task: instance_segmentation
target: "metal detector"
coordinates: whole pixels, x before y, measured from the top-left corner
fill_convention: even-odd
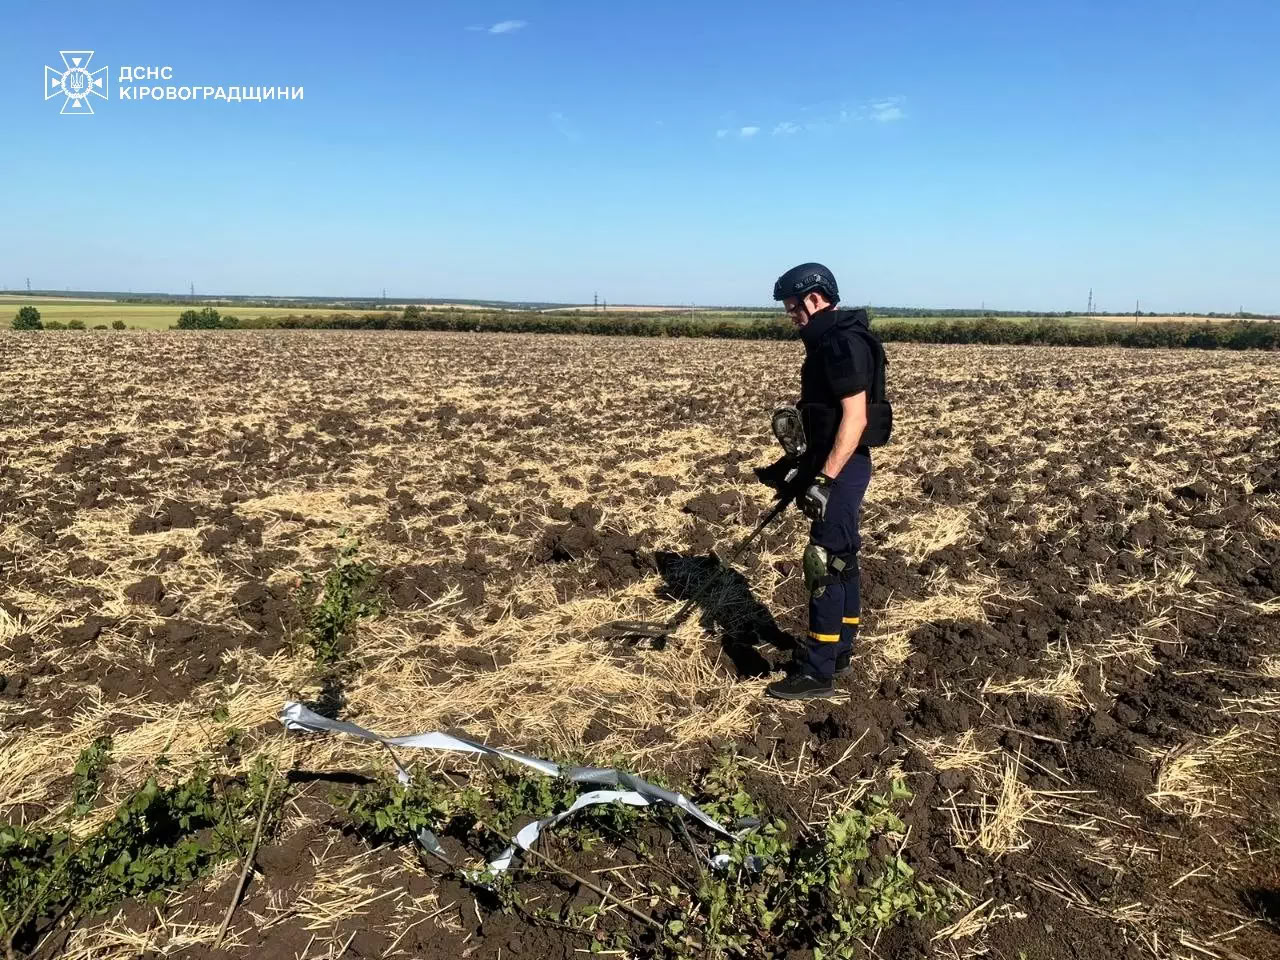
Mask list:
[[[711,575],[686,601],[673,617],[665,622],[620,620],[607,623],[597,628],[594,635],[603,638],[634,638],[645,641],[651,648],[662,649],[668,637],[685,622],[716,578]],[[800,414],[795,407],[783,407],[774,411],[771,420],[772,430],[788,457],[797,461],[807,452],[807,442]],[[735,545],[726,562],[731,563],[737,560],[762,532],[796,498],[793,492],[782,496],[748,536]],[[789,483],[798,471],[797,466],[789,471],[786,479]],[[719,559],[714,549],[711,557]]]
[[[687,620],[699,601],[703,599],[716,577],[710,575],[688,599],[675,615],[665,622],[618,620],[607,623],[595,629],[595,635],[602,638],[620,639],[629,637],[647,641],[647,645],[655,649],[662,649],[668,637],[673,633]],[[728,564],[738,559],[760,534],[793,500],[794,496],[786,496],[777,502],[761,520],[752,532],[735,546],[727,559]],[[719,559],[713,549],[711,557]]]

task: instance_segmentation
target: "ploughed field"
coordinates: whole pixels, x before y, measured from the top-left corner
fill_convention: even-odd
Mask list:
[[[746,559],[726,570],[710,554],[744,535],[771,501],[750,470],[775,458],[767,416],[795,396],[799,344],[539,336],[278,333],[0,336],[0,823],[87,839],[109,827],[120,805],[151,776],[162,787],[207,774],[219,791],[269,767],[283,774],[250,880],[219,951],[212,950],[258,810],[246,806],[233,851],[152,895],[26,909],[63,879],[23,893],[14,864],[0,862],[0,907],[18,952],[79,957],[172,956],[382,957],[773,956],[991,957],[1280,957],[1280,367],[1268,354],[891,345],[889,379],[898,421],[893,444],[878,451],[863,520],[863,637],[840,699],[800,705],[765,700],[761,690],[804,628],[803,518],[789,509]],[[546,758],[622,768],[682,790],[725,824],[746,812],[784,824],[791,852],[763,843],[719,873],[695,857],[727,846],[666,810],[583,813],[548,832],[517,868],[488,890],[416,851],[404,832],[360,813],[396,795],[388,752],[349,736],[284,732],[276,716],[290,699],[389,737],[439,729]],[[475,866],[521,825],[570,801],[567,786],[457,754],[396,750],[417,781],[481,795],[488,813],[433,820],[448,855]],[[322,665],[307,580],[337,569],[344,544],[371,603]],[[614,618],[664,619],[708,576],[715,588],[663,651],[592,638],[592,628]],[[835,870],[834,822],[873,825],[850,870]],[[845,934],[831,930],[835,902],[862,903]],[[879,794],[900,820],[876,820]],[[796,901],[799,871],[818,886]]]

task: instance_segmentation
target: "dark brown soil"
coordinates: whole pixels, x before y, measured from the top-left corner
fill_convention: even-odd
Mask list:
[[[1280,784],[1274,754],[1280,586],[1280,380],[1270,359],[1163,353],[917,347],[893,353],[901,429],[877,462],[863,517],[864,639],[843,699],[794,707],[761,700],[737,742],[687,745],[659,762],[674,782],[692,783],[720,746],[751,760],[748,792],[799,835],[818,796],[901,769],[914,791],[903,854],[922,878],[1013,909],[978,939],[943,945],[923,923],[890,928],[874,945],[878,957],[1106,958],[1280,956]],[[339,524],[295,511],[255,512],[245,504],[281,492],[337,490],[382,555],[376,591],[389,615],[407,618],[427,681],[476,680],[519,663],[520,649],[492,642],[491,623],[547,613],[544,601],[513,600],[537,576],[562,604],[653,580],[655,601],[681,600],[709,576],[721,577],[737,619],[706,603],[695,612],[707,642],[667,654],[709,658],[717,683],[744,683],[778,668],[806,626],[798,559],[807,525],[790,509],[730,571],[711,556],[756,523],[769,494],[750,485],[750,467],[773,458],[762,413],[787,398],[797,358],[790,346],[476,337],[273,335],[222,342],[154,336],[113,345],[112,375],[68,382],[64,372],[89,363],[82,340],[0,340],[0,379],[28,384],[35,402],[0,404],[0,436],[20,457],[0,461],[0,607],[17,628],[0,634],[0,737],[65,732],[86,702],[115,704],[110,730],[128,730],[130,698],[189,709],[237,680],[231,651],[277,655],[300,626],[294,578],[317,532],[337,540]],[[276,896],[291,904],[318,875],[361,857],[409,896],[435,895],[451,922],[404,927],[389,896],[321,938],[348,957],[394,957],[576,958],[591,948],[584,936],[501,911],[452,879],[343,832],[328,802],[331,782],[297,782],[307,825],[264,846],[239,915],[248,943],[219,957],[319,955],[303,922],[251,923]],[[1025,845],[996,857],[960,847],[954,821],[999,794],[989,769],[936,769],[920,744],[970,734],[994,770],[1010,765],[1028,789],[1060,792],[1059,815],[1023,823]],[[1258,760],[1219,772],[1229,810],[1201,817],[1162,812],[1151,799],[1162,758],[1239,726],[1258,735]],[[969,612],[910,623],[907,661],[876,670],[877,639],[888,615],[972,583],[988,584]],[[691,456],[689,478],[650,476],[632,464],[669,451],[651,443],[697,425],[729,439],[729,453]],[[591,713],[573,742],[595,763],[619,721],[586,689],[575,707]],[[520,889],[552,910],[595,901],[572,882],[526,871]],[[166,923],[217,923],[231,892],[227,881],[165,916]],[[1075,662],[1078,698],[994,693],[1003,684],[1042,681]],[[623,843],[604,852],[557,851],[583,872],[642,860]],[[967,527],[949,543],[925,548],[906,534],[961,511]],[[679,839],[656,830],[649,840],[683,878],[697,882]],[[625,929],[647,957],[648,932],[613,911],[600,921],[607,930]],[[438,443],[439,460],[408,474],[401,451]],[[119,922],[139,930],[156,926],[155,909],[130,903]],[[198,601],[211,565],[228,584],[212,608]],[[702,705],[710,691],[665,692],[673,712]],[[120,517],[114,542],[89,544],[99,517]],[[633,739],[646,745],[673,743],[673,731],[658,723]],[[6,819],[46,815],[49,803],[6,807]],[[463,387],[485,402],[444,401],[433,392]],[[441,652],[445,622],[471,639]],[[455,589],[462,602],[423,618]],[[476,735],[493,714],[462,717]],[[118,420],[174,427],[121,430]],[[810,960],[803,944],[779,955]]]
[[[531,559],[535,562],[557,564],[575,562],[579,568],[585,568],[581,581],[599,588],[612,589],[622,586],[654,571],[652,556],[642,548],[639,537],[597,528],[602,514],[599,508],[583,501],[568,511],[566,523],[548,528],[536,546]]]

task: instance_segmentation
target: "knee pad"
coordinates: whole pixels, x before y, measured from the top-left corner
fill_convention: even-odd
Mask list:
[[[858,574],[856,564],[852,562],[856,554],[833,555],[825,548],[812,542],[807,545],[803,554],[802,565],[806,588],[812,598],[820,598],[829,584],[851,579]]]
[[[809,543],[804,550],[802,561],[803,574],[806,588],[811,597],[820,597],[830,582],[828,567],[830,556],[826,549],[814,543]]]

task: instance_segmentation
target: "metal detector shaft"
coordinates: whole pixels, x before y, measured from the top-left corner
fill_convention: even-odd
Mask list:
[[[734,563],[772,520],[787,506],[789,501],[784,498],[770,510],[751,533],[734,547],[726,562]],[[667,633],[674,632],[686,619],[714,582],[715,577],[708,577],[699,589],[695,591],[680,610],[664,625]]]

